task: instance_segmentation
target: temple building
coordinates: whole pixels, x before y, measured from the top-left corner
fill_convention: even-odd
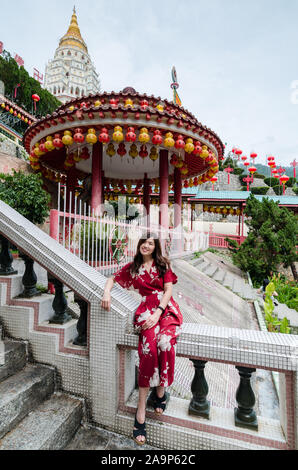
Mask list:
[[[64,104],[71,99],[98,93],[100,92],[100,83],[99,78],[88,52],[87,46],[81,35],[77,19],[75,8],[74,9],[70,25],[66,34],[61,39],[55,53],[54,59],[49,61],[46,66],[45,75],[45,88]]]

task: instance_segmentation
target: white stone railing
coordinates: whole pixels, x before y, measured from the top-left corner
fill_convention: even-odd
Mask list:
[[[77,384],[83,382],[85,387],[83,396],[87,399],[93,421],[110,430],[131,436],[136,405],[135,374],[135,351],[139,339],[132,331],[132,318],[138,302],[119,286],[113,287],[111,312],[102,311],[100,305],[106,278],[70,252],[0,200],[0,234],[10,241],[88,303],[88,339],[84,367],[78,362],[74,354],[61,353],[49,354],[47,336],[43,331],[43,338],[31,336],[30,341],[38,343],[45,342],[38,354],[38,360],[53,365],[63,377],[63,389],[71,393],[79,393]],[[177,348],[177,356],[188,358],[194,362],[197,375],[193,383],[193,404],[195,409],[201,399],[209,399],[202,388],[202,372],[204,363],[213,362],[233,364],[244,374],[241,379],[243,388],[247,390],[248,375],[258,368],[280,372],[280,422],[257,416],[258,428],[248,429],[236,426],[233,410],[210,406],[209,419],[187,413],[190,405],[188,400],[172,397],[166,412],[161,418],[162,426],[148,411],[148,442],[155,447],[172,449],[297,449],[298,399],[298,349],[297,336],[220,327],[209,325],[184,324]],[[5,327],[10,333],[14,331],[16,320],[12,311],[0,301],[0,320],[5,318]],[[50,335],[57,333],[53,324],[52,329],[46,332]],[[31,329],[33,323],[30,319],[26,328]],[[32,344],[32,351],[37,350],[38,344]],[[3,280],[0,275],[0,298]]]

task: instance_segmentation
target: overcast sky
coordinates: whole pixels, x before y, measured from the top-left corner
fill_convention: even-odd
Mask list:
[[[278,164],[287,165],[294,159],[298,160],[298,91],[296,105],[293,86],[298,85],[298,0],[152,0],[148,1],[130,0],[14,0],[13,4],[5,0],[0,0],[0,40],[11,54],[19,54],[25,62],[25,67],[32,76],[34,66],[43,73],[48,60],[53,58],[60,39],[67,31],[75,3],[80,29],[100,78],[102,91],[118,91],[129,85],[139,91],[172,100],[171,79],[171,68],[175,65],[180,86],[179,93],[183,106],[194,114],[198,120],[215,131],[230,150],[234,145],[242,149],[245,155],[253,151],[259,154],[255,162],[264,163],[267,155],[274,155]]]

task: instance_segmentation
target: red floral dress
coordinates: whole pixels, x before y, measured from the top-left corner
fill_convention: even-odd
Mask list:
[[[130,272],[132,263],[127,264],[113,275],[114,281],[118,283],[124,288],[137,290],[142,297],[142,300],[135,313],[134,321],[134,325],[139,334],[139,343],[138,350],[140,362],[139,363],[139,387],[170,386],[174,379],[175,355],[177,338],[180,334],[182,330],[183,317],[176,301],[171,297],[165,310],[162,314],[158,323],[150,329],[142,330],[142,325],[155,310],[159,305],[164,293],[164,284],[169,283],[177,284],[177,276],[169,268],[163,277],[160,276],[154,260],[149,273],[142,264],[137,274]]]

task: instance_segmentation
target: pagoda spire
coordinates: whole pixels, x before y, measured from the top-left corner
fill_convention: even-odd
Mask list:
[[[60,41],[59,46],[63,46],[67,45],[72,46],[76,46],[82,49],[88,54],[88,50],[86,44],[83,39],[81,35],[80,29],[78,25],[78,23],[75,6],[74,6],[70,24],[67,32],[62,38]]]

